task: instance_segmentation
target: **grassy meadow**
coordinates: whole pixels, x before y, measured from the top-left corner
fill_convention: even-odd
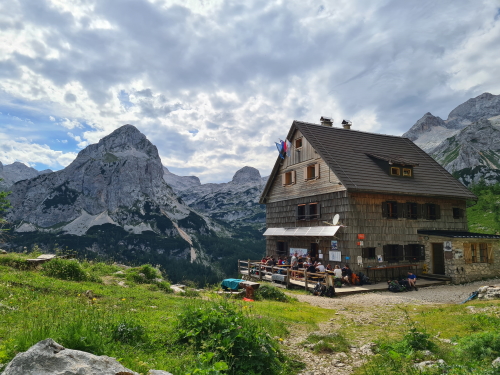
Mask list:
[[[500,370],[491,367],[491,361],[500,355],[500,304],[496,302],[473,302],[466,305],[378,306],[352,305],[346,313],[335,315],[336,311],[311,306],[284,295],[282,290],[264,284],[256,302],[249,302],[221,297],[216,293],[218,286],[208,287],[201,291],[191,289],[184,296],[172,293],[166,275],[148,265],[125,269],[115,265],[63,259],[52,261],[32,270],[25,261],[30,255],[12,253],[0,256],[0,364],[6,364],[19,352],[24,351],[37,342],[50,337],[65,347],[113,357],[132,370],[145,374],[151,369],[165,370],[177,375],[196,374],[296,374],[304,368],[301,359],[288,353],[287,346],[291,334],[304,334],[304,348],[319,356],[329,356],[338,351],[349,353],[349,346],[376,342],[376,354],[364,365],[356,369],[354,374],[477,374],[500,374]],[[421,372],[412,366],[416,362],[438,358],[445,360],[446,366]],[[335,329],[325,330],[327,323],[334,324]],[[291,291],[289,295],[304,293]]]

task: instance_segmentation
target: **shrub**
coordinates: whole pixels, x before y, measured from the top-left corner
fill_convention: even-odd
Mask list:
[[[500,332],[482,332],[474,333],[469,336],[463,338],[458,341],[456,349],[456,354],[465,358],[488,359],[493,359],[500,356]]]
[[[151,283],[158,279],[162,277],[161,273],[159,270],[148,264],[141,266],[132,268],[126,271],[128,280],[137,283]]]
[[[64,280],[77,281],[95,281],[93,282],[101,281],[97,278],[92,276],[87,272],[84,269],[80,263],[76,260],[72,260],[62,259],[56,258],[42,265],[42,272],[44,275]]]
[[[169,282],[165,281],[161,281],[156,284],[159,289],[162,290],[167,293],[173,293],[173,290],[171,289],[171,285]]]
[[[292,299],[286,295],[283,291],[276,287],[267,285],[263,285],[258,289],[256,290],[254,296],[255,300],[276,300],[282,302],[288,302]]]
[[[31,268],[33,268],[31,264],[27,262],[25,258],[20,256],[16,254],[12,253],[0,256],[0,265],[4,265],[10,267],[21,270],[27,270]]]
[[[256,321],[245,315],[230,302],[224,301],[219,303],[202,301],[204,303],[193,303],[186,305],[179,316],[176,341],[181,344],[190,344],[196,351],[203,352],[209,351],[214,353],[213,361],[223,361],[229,365],[229,372],[233,374],[278,374],[284,366],[284,358],[277,344]]]

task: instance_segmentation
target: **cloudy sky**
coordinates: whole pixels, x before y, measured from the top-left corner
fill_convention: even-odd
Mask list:
[[[294,118],[317,123],[322,114],[332,116],[337,124],[344,118],[352,120],[355,129],[397,135],[404,133],[427,111],[444,118],[457,105],[484,92],[500,95],[500,0],[413,1],[385,0],[374,1],[340,0],[331,1],[215,0],[1,0],[0,5],[0,159],[5,165],[18,160],[39,169],[60,169],[69,164],[80,150],[124,124],[133,124],[158,147],[163,162],[174,174],[199,176],[203,182],[229,181],[235,171],[246,165],[258,168],[263,176],[269,174],[277,154],[274,142],[285,136]]]

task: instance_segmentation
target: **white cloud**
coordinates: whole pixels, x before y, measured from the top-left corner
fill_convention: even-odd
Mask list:
[[[27,165],[32,165],[36,163],[44,164],[50,167],[58,169],[66,166],[72,162],[76,156],[76,153],[70,152],[65,153],[61,151],[52,150],[49,146],[25,141],[17,141],[10,139],[8,135],[0,132],[0,159],[3,164],[10,164],[16,161],[20,161]]]
[[[395,0],[375,2],[340,0],[334,3],[321,0],[315,3],[253,0],[248,2],[181,0],[124,1],[118,9],[114,2],[106,0],[78,2],[64,0],[41,2],[12,1],[0,4],[0,56],[0,94],[6,96],[0,103],[28,126],[28,116],[19,113],[19,103],[28,103],[31,110],[58,125],[82,148],[98,140],[123,124],[130,123],[139,128],[158,148],[164,164],[170,167],[184,167],[203,178],[203,182],[229,180],[235,171],[245,165],[253,165],[268,175],[276,156],[272,143],[285,136],[294,118],[317,123],[321,115],[331,115],[337,124],[344,118],[352,120],[354,129],[400,135],[427,111],[443,116],[460,103],[485,91],[500,95],[500,48],[500,22],[497,17],[498,3],[492,0],[471,2],[464,0],[411,4]]]

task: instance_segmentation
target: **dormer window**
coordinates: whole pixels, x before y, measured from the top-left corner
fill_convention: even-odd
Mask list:
[[[403,168],[403,177],[412,177],[412,169],[410,168]]]
[[[401,171],[399,167],[396,167],[392,166],[391,168],[390,166],[390,171],[391,175],[396,176],[400,176]]]
[[[302,138],[299,138],[295,140],[295,145],[294,145],[296,149],[298,149],[302,148]]]

